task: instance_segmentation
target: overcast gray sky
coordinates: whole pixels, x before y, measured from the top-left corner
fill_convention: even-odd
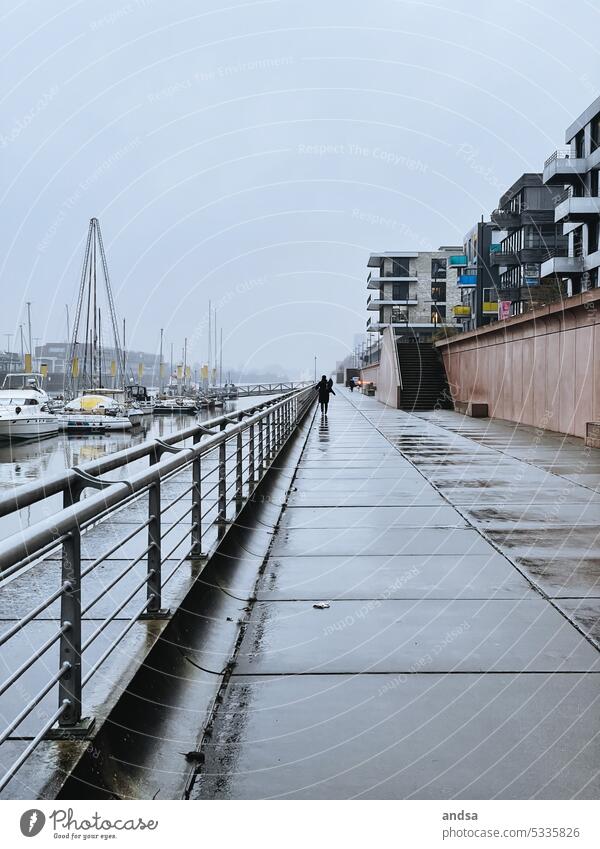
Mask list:
[[[254,368],[276,363],[292,376],[311,373],[315,354],[324,371],[351,348],[354,334],[365,330],[366,266],[369,251],[422,249],[460,242],[472,223],[495,207],[500,193],[524,171],[538,171],[554,148],[564,143],[564,128],[600,93],[599,55],[600,3],[586,0],[407,2],[400,0],[269,0],[258,2],[166,0],[3,0],[0,14],[2,205],[0,240],[3,330],[12,333],[24,317],[24,302],[31,299],[35,336],[47,341],[66,336],[65,304],[74,305],[88,220],[95,215],[101,222],[119,315],[127,317],[130,346],[157,350],[160,327],[177,348],[190,336],[193,359],[205,358],[208,298],[216,302],[224,330],[226,363]]]

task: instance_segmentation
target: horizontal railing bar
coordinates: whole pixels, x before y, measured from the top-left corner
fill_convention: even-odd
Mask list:
[[[55,674],[51,677],[49,681],[30,701],[0,734],[0,746],[4,743],[12,733],[24,720],[55,685],[70,667],[70,664],[64,663]]]
[[[128,564],[125,568],[107,587],[103,588],[102,592],[85,607],[81,611],[81,616],[83,616],[103,598],[105,594],[109,591],[126,575],[146,556],[152,547],[152,545],[149,545],[133,560]]]
[[[40,613],[46,609],[67,590],[70,589],[70,582],[66,581],[50,596],[46,600],[42,602],[35,608],[30,611],[10,628],[0,636],[0,647],[6,643],[9,639],[17,633]]]
[[[92,633],[81,645],[81,653],[83,654],[86,650],[102,632],[116,617],[127,604],[151,578],[154,574],[154,570],[149,570],[142,580],[138,583],[134,589],[124,600]]]
[[[168,534],[171,533],[173,529],[177,527],[179,523],[191,513],[194,508],[194,505],[191,505],[185,512],[177,517],[177,521],[172,523],[168,529],[162,533],[161,537],[161,541],[164,541]]]
[[[191,547],[182,558],[178,561],[176,565],[171,571],[167,577],[163,582],[162,586],[164,587],[168,583],[175,573],[181,566],[191,555],[193,551],[193,547]]]
[[[196,523],[193,523],[186,531],[179,541],[175,545],[164,558],[161,559],[161,565],[165,563],[170,557],[184,541],[191,532],[196,529]]]
[[[39,659],[43,656],[48,649],[72,626],[68,623],[63,623],[54,635],[51,636],[25,661],[21,665],[13,674],[0,685],[0,696],[23,674]]]
[[[2,791],[34,750],[47,733],[68,707],[68,703],[63,703],[47,721],[38,733],[26,747],[21,754],[0,779],[0,791]]]
[[[155,595],[150,593],[150,596],[144,600],[144,602],[136,612],[125,628],[119,634],[115,640],[101,656],[82,679],[82,689],[88,682],[102,664],[114,650],[137,621]]]
[[[85,577],[99,565],[104,562],[124,544],[130,540],[150,524],[150,521],[155,517],[151,516],[145,521],[124,537],[122,538],[109,549],[97,558],[87,567],[81,571],[81,579]]]
[[[36,560],[51,552],[55,548],[62,544],[67,538],[69,534],[64,534],[48,543],[40,549],[36,550],[35,552],[24,557],[20,560],[9,567],[0,571],[0,584],[6,579],[10,577]]]
[[[172,501],[160,510],[160,515],[162,515],[170,509],[189,493],[194,490],[196,484],[192,483],[191,486],[178,496]]]

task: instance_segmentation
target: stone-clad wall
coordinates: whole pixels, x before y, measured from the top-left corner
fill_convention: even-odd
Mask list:
[[[490,416],[585,438],[587,421],[600,421],[600,290],[596,289],[517,317],[495,323],[437,344],[443,355],[450,388],[455,401],[478,401],[487,403]]]

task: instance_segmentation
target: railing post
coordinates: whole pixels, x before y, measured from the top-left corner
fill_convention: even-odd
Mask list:
[[[154,618],[165,614],[167,612],[161,610],[162,578],[161,511],[160,478],[149,486],[148,495],[148,547],[147,564],[148,578],[147,589],[148,605],[142,618]]]
[[[243,503],[243,440],[242,433],[241,431],[237,433],[236,442],[236,484],[235,488],[236,508],[236,514],[241,510]]]
[[[69,533],[62,547],[62,581],[68,585],[61,597],[61,625],[67,628],[60,638],[59,649],[59,667],[68,666],[60,680],[58,690],[59,706],[66,703],[66,708],[59,719],[59,728],[64,729],[75,729],[80,725],[82,716],[82,669],[81,640],[81,534],[78,526]]]
[[[191,521],[192,525],[191,538],[192,542],[191,557],[194,558],[202,557],[202,529],[201,484],[201,458],[199,454],[192,462],[192,502]],[[201,438],[201,434],[195,434],[193,438],[194,445],[198,444]]]
[[[259,442],[258,483],[262,480],[264,469],[264,420],[262,417],[259,421]]]
[[[218,477],[218,515],[217,519],[218,531],[218,538],[221,539],[224,535],[226,529],[227,515],[227,497],[226,474],[226,439],[224,439],[219,446]],[[225,431],[226,423],[222,422],[220,426],[220,432]]]
[[[272,412],[273,411],[269,410],[266,417],[265,422],[265,441],[264,464],[265,472],[268,468],[270,463],[271,445],[271,422]]]
[[[251,424],[249,428],[248,449],[248,467],[249,471],[248,478],[248,492],[249,498],[252,494],[256,483],[255,476],[255,437],[254,424]]]

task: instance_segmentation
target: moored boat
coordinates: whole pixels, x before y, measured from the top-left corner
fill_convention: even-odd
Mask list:
[[[12,441],[32,440],[57,435],[59,428],[58,418],[50,412],[48,395],[42,388],[43,378],[41,374],[6,374],[0,394],[0,439]]]

